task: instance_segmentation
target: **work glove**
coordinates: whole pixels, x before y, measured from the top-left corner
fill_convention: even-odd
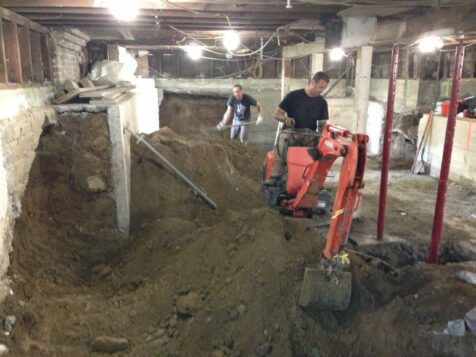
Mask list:
[[[220,121],[216,127],[217,131],[222,132],[220,131],[224,130],[225,125]]]
[[[258,115],[256,122],[256,125],[260,125],[263,121],[263,119],[261,115]]]
[[[295,126],[295,121],[294,119],[290,117],[286,117],[285,121],[284,122],[285,126],[289,128],[291,128]]]

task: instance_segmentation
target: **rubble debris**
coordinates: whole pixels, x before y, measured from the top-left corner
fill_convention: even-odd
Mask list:
[[[191,292],[187,294],[187,295],[179,297],[176,304],[178,314],[182,317],[192,317],[199,307],[200,301],[200,297],[197,293],[193,292]]]
[[[466,313],[464,317],[464,322],[465,320],[466,325],[473,335],[474,336],[476,336],[476,307]]]
[[[445,334],[456,337],[463,337],[465,334],[465,320],[461,319],[457,319],[448,322],[447,327],[444,331]]]
[[[4,328],[6,332],[11,333],[15,324],[17,320],[15,316],[14,315],[10,315],[6,317],[4,321]]]
[[[115,352],[127,350],[129,347],[129,342],[127,339],[108,336],[100,336],[96,338],[91,342],[91,348],[93,352],[111,353],[115,353]]]
[[[474,273],[464,270],[466,271],[458,271],[455,275],[459,278],[466,282],[471,284],[476,285],[476,273]]]
[[[97,176],[91,176],[87,177],[87,183],[88,189],[92,192],[102,192],[106,191],[107,187],[106,183],[102,177],[95,175]]]

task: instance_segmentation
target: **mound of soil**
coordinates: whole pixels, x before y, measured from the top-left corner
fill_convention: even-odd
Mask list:
[[[262,158],[246,146],[214,136],[205,136],[201,139],[180,136],[167,128],[145,138],[206,192],[218,205],[216,211],[208,207],[164,169],[146,149],[132,142],[132,234],[127,240],[110,228],[98,211],[111,209],[101,204],[102,197],[76,189],[73,181],[62,184],[65,200],[52,200],[59,180],[71,170],[71,162],[66,159],[58,175],[49,174],[47,168],[52,162],[41,153],[60,139],[55,135],[43,135],[23,204],[24,210],[16,225],[10,273],[14,292],[1,307],[2,316],[15,315],[17,321],[10,336],[1,336],[0,342],[7,345],[13,356],[87,356],[99,346],[124,349],[117,355],[132,356],[357,356],[448,355],[469,356],[473,350],[474,339],[468,334],[459,338],[433,333],[443,331],[448,320],[460,318],[474,306],[476,288],[455,278],[454,272],[463,268],[475,271],[476,267],[468,262],[435,267],[420,263],[387,270],[375,259],[351,254],[354,287],[351,305],[346,312],[323,312],[310,316],[296,305],[305,266],[318,266],[325,241],[324,235],[307,228],[313,221],[286,218],[260,203],[258,180]],[[369,221],[357,222],[357,231],[363,232]],[[98,210],[96,217],[83,213]]]

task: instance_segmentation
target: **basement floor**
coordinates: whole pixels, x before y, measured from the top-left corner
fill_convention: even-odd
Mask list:
[[[308,228],[316,221],[285,218],[260,202],[258,185],[262,156],[251,149],[214,134],[190,137],[181,136],[166,128],[145,138],[203,188],[218,204],[218,210],[212,210],[192,195],[189,190],[163,169],[145,149],[132,143],[132,209],[133,229],[129,239],[122,238],[110,227],[101,210],[110,208],[96,195],[82,195],[63,177],[68,176],[70,163],[66,159],[55,164],[39,152],[31,173],[21,216],[16,223],[10,271],[13,292],[1,307],[2,316],[13,315],[18,319],[10,335],[0,337],[14,356],[93,356],[91,341],[102,335],[129,339],[129,346],[120,356],[427,356],[471,356],[476,348],[475,338],[467,331],[465,337],[453,337],[443,333],[448,321],[462,318],[466,312],[475,307],[476,287],[457,278],[454,274],[461,269],[476,272],[476,264],[467,248],[476,245],[476,192],[468,187],[450,183],[441,259],[446,265],[428,266],[424,261],[431,232],[437,181],[425,176],[410,176],[404,171],[392,171],[388,203],[386,232],[410,243],[369,249],[349,243],[353,277],[352,302],[345,312],[323,312],[310,316],[299,308],[297,301],[305,267],[318,264],[325,241],[325,229],[321,232]],[[374,163],[366,172],[362,218],[354,222],[351,238],[375,236],[379,176]],[[42,137],[39,150],[57,146],[62,137],[55,129]]]

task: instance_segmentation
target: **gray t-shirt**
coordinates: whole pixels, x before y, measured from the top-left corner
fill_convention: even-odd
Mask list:
[[[241,100],[236,99],[233,95],[228,98],[227,106],[231,106],[233,109],[233,121],[249,121],[251,116],[250,106],[256,106],[257,102],[254,98],[244,93]]]

